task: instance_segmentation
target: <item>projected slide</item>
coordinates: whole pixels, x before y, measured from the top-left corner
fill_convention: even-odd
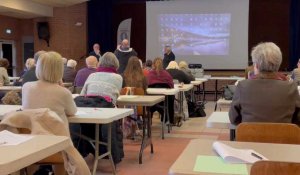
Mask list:
[[[162,51],[165,45],[170,45],[175,55],[228,55],[229,53],[231,14],[162,14],[158,15],[159,31],[159,40]]]

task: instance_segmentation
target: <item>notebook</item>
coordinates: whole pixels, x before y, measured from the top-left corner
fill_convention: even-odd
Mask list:
[[[268,160],[266,157],[259,153],[254,150],[250,149],[237,149],[217,141],[213,143],[213,149],[228,163],[249,163],[251,164],[261,160]]]

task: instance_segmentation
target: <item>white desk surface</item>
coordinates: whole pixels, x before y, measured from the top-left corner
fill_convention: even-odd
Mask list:
[[[147,94],[158,95],[176,95],[179,91],[179,89],[175,88],[169,88],[171,89],[165,88],[147,88]]]
[[[179,85],[181,84],[176,84],[175,83],[174,88],[179,89],[179,91],[183,91],[183,92],[191,90],[194,86],[193,84],[187,84]]]
[[[10,82],[11,81],[17,80],[21,77],[9,77]]]
[[[77,111],[80,111],[80,114],[70,117],[68,117],[69,124],[70,123],[86,123],[103,124],[107,124],[117,120],[121,119],[134,113],[133,109],[121,108],[87,108],[79,107],[78,106]]]
[[[191,140],[189,144],[173,164],[169,170],[169,175],[196,175],[194,174],[202,175],[212,175],[215,173],[206,173],[194,172],[193,169],[198,155],[217,155],[217,153],[213,150],[212,145],[215,140],[195,139]],[[280,161],[295,162],[300,163],[300,145],[286,144],[282,144],[260,143],[248,142],[224,141],[220,141],[226,144],[235,148],[252,149],[263,155],[270,160],[275,161]],[[251,164],[248,164],[247,166],[249,173],[251,168]],[[221,175],[220,173],[215,175]]]
[[[205,82],[206,81],[198,80],[194,80],[196,81],[191,81],[191,85],[192,84],[195,86],[201,85],[201,84]]]
[[[22,107],[21,105],[0,105],[0,120],[2,120],[3,115],[9,112],[20,110]]]
[[[216,102],[219,106],[219,104],[222,105],[231,105],[232,101],[233,100],[226,100],[223,98],[220,99]]]
[[[210,128],[227,129],[235,129],[236,127],[236,126],[230,123],[228,112],[214,112],[207,118],[206,123],[206,127]]]
[[[209,80],[209,77],[205,77],[207,78],[204,77],[202,78],[195,78],[195,81],[200,81],[205,82]]]
[[[0,146],[0,174],[3,175],[12,173],[39,161],[58,152],[63,150],[69,146],[70,142],[68,137],[63,136],[41,135],[37,135],[30,140],[23,143],[19,145],[11,146]]]
[[[215,76],[217,77],[211,77],[208,79],[213,80],[242,80],[246,78],[242,77],[235,76],[225,77],[219,77]]]
[[[121,95],[117,100],[117,105],[131,105],[148,106],[152,106],[156,104],[165,100],[165,97],[163,96],[152,96],[146,95],[142,96],[132,95]]]
[[[12,90],[17,91],[21,91],[22,90],[22,86],[0,86],[0,91],[11,91]]]

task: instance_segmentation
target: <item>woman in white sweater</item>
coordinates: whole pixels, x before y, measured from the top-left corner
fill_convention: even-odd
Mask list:
[[[76,113],[77,109],[71,94],[69,90],[59,85],[62,79],[63,73],[63,61],[61,55],[55,52],[46,52],[46,53],[41,54],[37,62],[36,70],[36,74],[38,81],[33,82],[29,82],[23,85],[22,92],[22,103],[23,109],[48,108],[55,112],[61,117],[65,124],[68,129],[68,123],[67,116],[73,115]]]
[[[119,93],[122,87],[123,78],[118,74],[117,75],[117,70],[119,67],[119,62],[115,55],[110,52],[106,52],[100,59],[100,64],[98,68],[97,67],[97,72],[95,73],[90,74],[84,85],[84,86],[81,92],[81,95],[92,95],[101,96],[107,99],[107,97],[111,99],[112,99],[112,101],[116,106],[116,101],[119,95]]]

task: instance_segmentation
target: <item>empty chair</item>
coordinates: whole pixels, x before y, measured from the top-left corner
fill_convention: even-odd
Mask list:
[[[300,129],[297,125],[288,123],[248,123],[244,122],[244,123],[239,124],[236,130],[236,141],[253,142],[274,143],[296,144],[300,144]]]
[[[283,162],[267,161],[257,161],[259,162],[254,163],[252,167],[251,166],[251,171],[250,175],[299,175],[300,173],[300,163]]]

